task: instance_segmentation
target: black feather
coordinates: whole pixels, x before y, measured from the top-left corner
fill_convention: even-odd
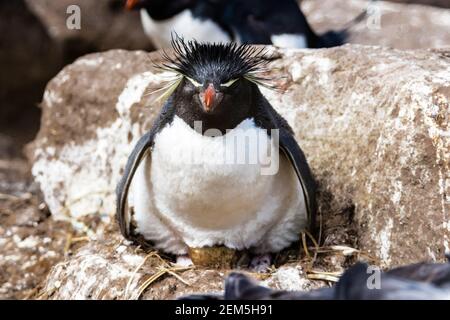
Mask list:
[[[200,81],[210,78],[219,79],[224,82],[230,80],[243,77],[251,77],[254,81],[264,82],[268,80],[258,75],[265,70],[265,68],[270,59],[266,54],[264,47],[256,47],[246,44],[239,45],[236,43],[203,43],[192,40],[187,41],[176,35],[171,40],[174,56],[172,56],[163,51],[164,62],[159,67],[165,70],[172,71],[184,76]]]

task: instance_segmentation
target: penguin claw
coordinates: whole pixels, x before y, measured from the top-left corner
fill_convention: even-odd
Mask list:
[[[190,257],[186,255],[179,255],[181,256],[177,256],[175,265],[182,267],[188,267],[193,265],[193,263]]]
[[[272,258],[270,254],[264,254],[262,255],[258,255],[252,258],[249,267],[253,272],[262,273],[267,273],[269,270],[272,262]]]

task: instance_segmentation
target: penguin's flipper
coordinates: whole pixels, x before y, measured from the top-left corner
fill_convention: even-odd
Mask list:
[[[279,126],[279,147],[288,158],[294,168],[301,185],[305,199],[305,202],[307,210],[309,225],[311,230],[315,229],[316,217],[316,200],[315,196],[316,190],[316,185],[304,154],[297,143],[292,133],[283,126]]]
[[[260,126],[266,129],[279,129],[279,148],[289,160],[293,167],[299,180],[304,196],[310,230],[314,230],[316,221],[317,204],[316,203],[316,184],[304,154],[295,139],[294,132],[287,122],[271,105],[265,97],[262,98],[256,119],[255,119]]]
[[[116,189],[116,218],[118,222],[121,233],[126,239],[133,240],[131,232],[131,218],[127,203],[128,194],[133,177],[142,160],[150,153],[153,145],[156,134],[168,123],[173,119],[174,111],[172,98],[169,98],[163,107],[158,117],[154,122],[152,128],[139,139],[129,157],[122,177]]]
[[[117,204],[116,211],[116,217],[122,234],[126,239],[131,239],[130,225],[131,219],[127,204],[127,200],[128,194],[133,177],[140,163],[149,153],[154,141],[155,131],[151,130],[141,137],[134,148],[129,157],[122,177],[116,189]]]

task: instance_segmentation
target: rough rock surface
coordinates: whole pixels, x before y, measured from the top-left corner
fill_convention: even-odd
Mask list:
[[[271,64],[272,76],[278,78],[278,84],[285,92],[263,91],[274,106],[291,124],[320,184],[319,204],[324,223],[323,244],[353,244],[351,235],[356,232],[358,248],[379,259],[379,263],[387,266],[424,260],[441,260],[449,246],[449,152],[448,121],[450,85],[450,66],[449,53],[444,51],[399,51],[375,47],[347,45],[342,47],[315,51],[303,50],[272,50],[276,58]],[[42,128],[29,153],[33,166],[32,173],[40,185],[47,203],[55,218],[71,217],[73,222],[91,214],[109,217],[114,211],[114,189],[129,152],[140,135],[149,127],[160,106],[150,103],[151,97],[145,91],[154,89],[161,79],[148,65],[148,59],[157,59],[158,53],[112,51],[86,56],[67,67],[49,83],[44,97]]]
[[[57,263],[64,259],[64,249],[66,241],[66,231],[71,229],[70,224],[64,222],[51,220],[48,211],[41,203],[39,198],[32,194],[25,194],[20,197],[9,196],[0,198],[0,299],[21,299],[34,296],[38,289],[39,284],[44,280],[51,268]]]
[[[69,259],[56,265],[49,274],[39,294],[40,298],[52,299],[174,299],[184,295],[195,293],[210,293],[223,291],[223,284],[225,276],[232,270],[215,270],[188,268],[178,270],[153,252],[146,253],[139,249],[130,245],[119,236],[117,230],[112,230],[107,235],[91,242],[81,248]],[[310,290],[326,285],[321,281],[307,279],[304,269],[299,263],[288,263],[270,275],[250,274],[267,286],[274,288],[289,290]],[[142,291],[141,285],[156,275],[158,276]],[[170,271],[158,273],[164,268]]]
[[[350,37],[349,42],[357,44],[376,45],[386,46],[399,49],[423,49],[450,46],[450,9],[445,9],[422,5],[394,3],[383,1],[353,0],[302,0],[301,6],[313,29],[320,33],[330,30],[340,30],[367,8],[370,17],[349,29]]]
[[[39,195],[37,186],[32,179],[27,161],[20,154],[18,144],[20,137],[13,138],[0,134],[0,299],[20,299],[29,297],[36,294],[38,286],[45,278],[53,265],[64,259],[64,251],[67,235],[72,233],[70,224],[52,219],[48,210]]]

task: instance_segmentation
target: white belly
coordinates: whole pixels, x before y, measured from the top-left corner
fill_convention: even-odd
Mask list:
[[[188,40],[194,39],[200,42],[227,42],[231,41],[227,33],[222,30],[218,25],[211,21],[198,19],[193,16],[190,10],[186,9],[175,16],[169,19],[162,21],[154,21],[149,15],[146,10],[142,9],[141,11],[141,19],[144,30],[146,34],[158,48],[163,48],[170,47],[172,32],[174,32]]]
[[[273,44],[274,45],[283,48],[308,48],[306,36],[305,35],[297,34],[282,34],[280,35],[275,35],[271,36],[271,40]]]
[[[162,130],[156,137],[154,147],[146,165],[140,167],[133,182],[133,189],[139,189],[134,195],[135,219],[139,231],[147,238],[156,242],[161,242],[158,246],[170,252],[180,253],[178,249],[174,250],[163,244],[168,235],[161,238],[160,232],[173,233],[185,246],[196,247],[223,245],[233,248],[241,249],[258,246],[268,247],[268,250],[279,250],[295,238],[306,223],[305,209],[302,191],[290,163],[284,157],[280,158],[278,173],[272,175],[262,174],[267,160],[277,161],[278,151],[265,132],[255,126],[253,120],[248,119],[244,121],[234,130],[221,137],[206,137],[194,131],[182,120],[176,117],[171,125]],[[244,134],[249,139],[247,144],[232,143]],[[276,239],[270,239],[272,230],[283,224]],[[155,228],[155,219],[151,215],[158,217],[158,221],[168,229]],[[247,153],[247,157],[240,157],[243,153]],[[252,158],[249,154],[260,155]]]

